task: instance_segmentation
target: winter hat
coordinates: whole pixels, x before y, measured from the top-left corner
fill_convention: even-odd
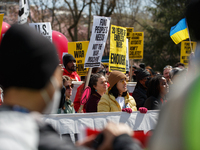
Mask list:
[[[109,89],[113,89],[111,88],[120,80],[126,78],[126,75],[123,73],[119,71],[112,71],[109,76],[108,79],[108,81],[110,85]]]
[[[44,88],[46,84],[50,81],[50,78],[53,74],[59,63],[58,55],[56,50],[53,44],[47,39],[43,36],[39,34],[36,30],[32,28],[27,25],[20,25],[16,24],[11,26],[5,34],[2,40],[0,47],[0,85],[4,88],[15,87],[19,87],[35,89],[40,89]]]
[[[150,73],[145,69],[139,69],[135,71],[137,81],[139,81],[143,79],[148,76],[150,76]]]
[[[74,55],[69,54],[65,54],[63,57],[63,65],[66,66],[68,62],[72,61],[76,61],[74,57],[72,56]]]

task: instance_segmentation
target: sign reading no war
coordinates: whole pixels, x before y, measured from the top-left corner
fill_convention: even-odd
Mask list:
[[[73,55],[76,60],[76,70],[79,76],[86,76],[87,74],[87,70],[89,69],[84,68],[84,64],[85,58],[87,51],[89,43],[89,41],[83,41],[81,42],[69,42],[68,45],[68,53],[72,55]]]

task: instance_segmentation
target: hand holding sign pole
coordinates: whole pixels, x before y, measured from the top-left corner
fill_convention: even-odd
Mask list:
[[[85,89],[87,88],[92,70],[93,67],[100,67],[101,65],[102,56],[104,51],[105,45],[107,40],[110,24],[110,17],[94,16],[93,19],[93,24],[92,33],[89,44],[85,60],[84,68],[89,68],[87,78],[85,85]],[[85,103],[84,102],[83,104],[81,99],[81,107],[80,107],[78,112],[80,113],[82,110],[84,105],[86,102],[87,99],[84,98],[84,96],[82,96],[84,100],[83,100]]]

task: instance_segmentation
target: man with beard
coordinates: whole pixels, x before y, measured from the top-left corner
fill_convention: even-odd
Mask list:
[[[70,54],[65,54],[63,57],[63,64],[65,68],[64,69],[63,75],[65,75],[69,76],[72,80],[77,81],[81,81],[80,77],[79,76],[76,71],[76,61],[74,57]]]

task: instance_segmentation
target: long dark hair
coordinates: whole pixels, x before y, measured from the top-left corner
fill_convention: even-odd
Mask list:
[[[119,95],[119,91],[116,86],[118,84],[116,83],[111,89],[109,92],[109,94],[113,95],[116,99]],[[127,91],[122,93],[122,97],[125,97],[127,95]]]
[[[160,88],[160,83],[161,79],[165,76],[161,75],[158,75],[150,79],[148,86],[147,93],[147,98],[151,96],[153,96],[157,98],[159,97],[161,89]]]
[[[99,73],[94,73],[96,74],[92,74],[90,78],[89,85],[89,86],[91,89],[91,94],[95,93],[95,89],[94,86],[96,86],[99,78],[102,77],[103,77],[103,75]]]

